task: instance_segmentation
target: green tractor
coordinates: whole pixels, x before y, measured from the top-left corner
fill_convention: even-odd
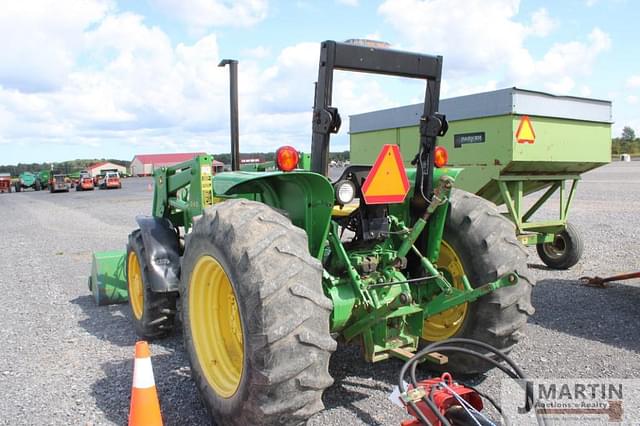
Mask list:
[[[194,382],[209,413],[221,424],[298,424],[323,409],[322,394],[334,382],[327,369],[338,340],[360,344],[365,361],[375,362],[393,357],[409,359],[422,343],[457,337],[476,339],[508,352],[519,340],[528,317],[534,310],[530,302],[532,281],[527,277],[526,252],[515,237],[514,225],[497,212],[493,203],[454,188],[460,169],[436,168],[437,139],[447,131],[446,117],[438,113],[442,57],[324,41],[321,45],[320,65],[315,95],[310,170],[298,168],[298,152],[289,146],[277,150],[278,172],[245,172],[240,170],[237,127],[237,62],[226,60],[221,65],[230,64],[232,117],[232,171],[211,175],[211,156],[200,156],[191,161],[154,171],[153,215],[136,217],[139,227],[129,235],[125,265],[130,305],[137,334],[150,340],[171,334],[180,311],[186,349]],[[426,82],[424,109],[421,121],[419,150],[414,161],[416,167],[405,170],[394,146],[387,146],[375,165],[349,165],[334,182],[327,177],[330,135],[340,130],[340,115],[331,102],[334,69],[418,78]],[[461,354],[448,356],[447,370],[469,374],[487,371],[492,365]]]
[[[39,180],[41,189],[45,190],[47,189],[49,185],[50,175],[51,175],[50,171],[46,170],[41,170],[43,171],[39,171],[36,175],[38,180]]]

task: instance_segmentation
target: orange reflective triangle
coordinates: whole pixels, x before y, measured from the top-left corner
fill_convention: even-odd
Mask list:
[[[524,115],[521,119],[515,136],[518,143],[529,143],[533,144],[535,141],[535,133],[531,122],[528,116]]]
[[[398,145],[392,144],[386,144],[383,147],[365,181],[362,190],[363,196],[366,204],[384,204],[399,203],[403,202],[409,189],[409,184],[402,158]]]

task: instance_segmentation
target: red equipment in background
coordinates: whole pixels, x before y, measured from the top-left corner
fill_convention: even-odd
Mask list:
[[[92,177],[87,173],[81,173],[77,183],[76,184],[76,189],[77,191],[94,190],[94,181]]]
[[[122,187],[119,175],[117,172],[111,172],[109,171],[105,173],[105,175],[100,177],[99,184],[99,189],[109,189],[116,188],[118,189]]]
[[[476,391],[458,383],[454,382],[452,376],[448,373],[444,373],[441,377],[424,380],[419,382],[417,389],[410,385],[406,395],[417,400],[416,406],[432,425],[437,426],[441,426],[442,424],[436,415],[421,398],[425,396],[431,399],[442,416],[455,423],[455,419],[467,417],[466,411],[462,406],[461,399],[479,412],[483,409],[483,404],[480,396]],[[401,423],[402,426],[414,426],[422,424],[419,419],[414,409],[405,404],[408,413],[416,418],[410,420],[406,420]]]
[[[527,411],[535,407],[536,402],[533,392],[533,386],[528,382],[524,373],[505,353],[490,345],[473,339],[459,338],[450,338],[428,344],[405,362],[400,372],[397,389],[402,403],[408,412],[415,419],[403,421],[402,426],[424,425],[429,426],[483,426],[497,424],[489,417],[487,412],[482,412],[484,400],[488,401],[502,418],[506,422],[502,409],[494,399],[470,386],[454,382],[451,374],[445,373],[438,377],[417,381],[416,368],[420,362],[429,360],[441,366],[446,365],[449,354],[467,357],[468,362],[487,362],[499,368],[509,377],[518,381],[519,386],[526,387],[525,400]],[[539,412],[534,411],[539,424],[547,424]],[[411,384],[405,382],[407,375]]]
[[[11,178],[9,174],[3,174],[0,174],[0,193],[5,192],[11,192]]]

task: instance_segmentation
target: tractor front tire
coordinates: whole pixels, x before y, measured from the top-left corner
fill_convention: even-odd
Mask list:
[[[581,257],[584,249],[583,241],[577,229],[572,224],[567,223],[564,230],[554,236],[554,241],[550,243],[536,244],[537,252],[541,260],[549,267],[553,269],[564,270],[568,269],[577,264]]]
[[[309,252],[306,233],[266,204],[240,199],[225,201],[208,208],[195,223],[192,232],[187,238],[181,277],[181,298],[185,345],[189,356],[192,376],[204,404],[217,424],[230,425],[300,424],[325,407],[321,398],[324,390],[334,382],[328,371],[329,359],[337,344],[330,335],[329,326],[332,304],[322,291],[322,265]]]
[[[130,234],[127,246],[127,256],[126,261],[127,281],[129,296],[129,303],[136,332],[140,337],[150,340],[165,337],[173,331],[176,311],[176,296],[172,293],[159,293],[153,292],[147,278],[149,267],[141,232],[138,228]]]
[[[523,335],[522,329],[535,310],[531,304],[531,293],[534,282],[530,277],[526,262],[527,252],[517,240],[513,223],[500,214],[492,203],[475,195],[459,190],[452,190],[448,216],[445,226],[438,267],[455,287],[464,289],[461,278],[464,273],[474,288],[495,281],[508,273],[515,272],[519,277],[518,283],[492,292],[472,302],[452,309],[426,319],[422,337],[429,342],[453,337],[479,340],[508,353]],[[478,374],[494,367],[489,363],[467,355],[448,353],[449,362],[443,367],[447,370],[463,374]]]

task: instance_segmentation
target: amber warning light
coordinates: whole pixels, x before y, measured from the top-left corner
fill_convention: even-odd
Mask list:
[[[288,172],[293,170],[297,167],[299,160],[299,156],[298,151],[294,148],[290,146],[282,146],[277,150],[276,155],[276,160],[278,169],[284,172]]]
[[[443,147],[439,146],[435,148],[434,157],[434,165],[439,168],[446,166],[448,162],[448,151]]]

